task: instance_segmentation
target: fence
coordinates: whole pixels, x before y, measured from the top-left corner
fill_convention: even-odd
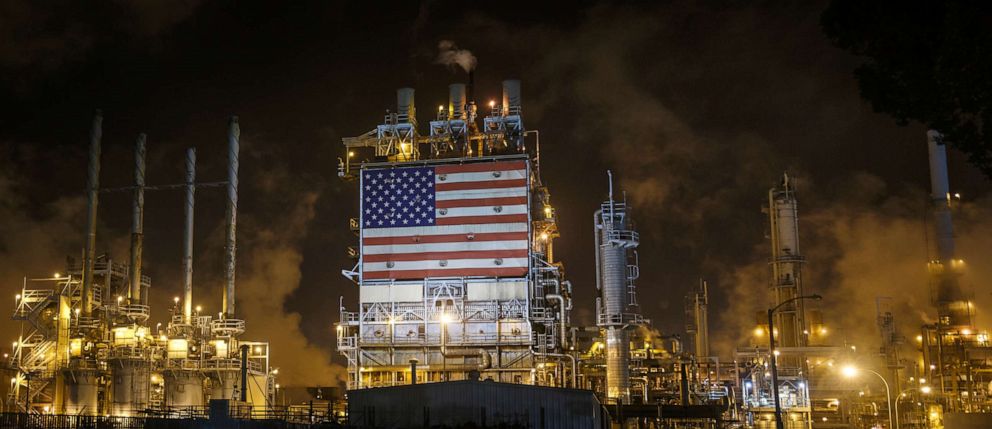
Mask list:
[[[0,413],[0,429],[187,429],[212,429],[219,428],[242,429],[302,429],[339,428],[338,424],[330,422],[316,422],[310,423],[280,419],[254,419],[250,420],[230,419],[183,418],[143,417],[122,417],[12,413]]]

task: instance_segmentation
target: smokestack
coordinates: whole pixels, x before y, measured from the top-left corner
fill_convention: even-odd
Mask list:
[[[191,325],[193,289],[192,291],[193,271],[193,245],[195,177],[196,152],[195,148],[188,148],[186,154],[186,171],[184,217],[185,223],[184,227],[183,256],[182,266],[183,270],[183,288],[184,292],[183,309],[184,323]]]
[[[521,84],[520,80],[510,79],[512,80],[504,80],[502,84],[503,86],[503,98],[502,103],[504,115],[519,115],[521,112]]]
[[[468,70],[468,83],[466,87],[466,91],[467,101],[473,104],[475,100],[474,97],[474,70]]]
[[[397,114],[402,117],[405,116],[405,120],[401,117],[398,122],[416,123],[415,114],[416,116],[414,101],[415,90],[412,88],[401,88],[397,90]]]
[[[946,148],[942,141],[941,133],[931,129],[927,133],[928,142],[931,190],[931,196],[934,206],[937,252],[938,259],[945,264],[949,264],[954,257],[955,249],[953,234],[953,228],[949,203],[950,195],[946,156]]]
[[[449,119],[465,119],[466,93],[466,84],[449,84],[449,104],[448,108],[449,116],[448,114]]]
[[[83,265],[83,281],[82,304],[84,315],[91,316],[93,305],[92,301],[93,295],[93,276],[95,256],[95,248],[99,182],[101,148],[102,132],[102,111],[97,109],[93,118],[90,136],[89,158],[87,186],[87,231]]]
[[[135,165],[134,177],[135,185],[133,203],[129,273],[130,289],[130,296],[129,303],[134,304],[141,304],[142,253],[143,249],[143,221],[145,174],[146,134],[142,133],[137,136],[134,155]]]
[[[229,130],[228,137],[229,143],[228,164],[227,207],[226,260],[226,269],[225,273],[226,287],[222,302],[223,312],[228,318],[235,318],[235,274],[236,240],[236,225],[238,194],[239,141],[240,137],[240,129],[237,116],[231,116],[229,123]]]

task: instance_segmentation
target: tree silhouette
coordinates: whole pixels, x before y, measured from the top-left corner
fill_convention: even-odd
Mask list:
[[[822,28],[833,44],[862,58],[864,62],[854,70],[861,94],[877,112],[889,114],[902,126],[915,120],[944,134],[945,142],[967,154],[969,162],[981,170],[987,178],[992,179],[992,144],[989,127],[992,122],[992,2],[957,0],[937,1],[915,0],[888,2],[877,0],[833,0],[821,16]]]

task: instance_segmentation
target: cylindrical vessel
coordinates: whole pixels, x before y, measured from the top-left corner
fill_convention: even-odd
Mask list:
[[[96,231],[98,204],[102,132],[102,112],[97,110],[93,119],[90,137],[89,158],[87,188],[87,231],[83,264],[82,289],[82,311],[85,316],[90,316],[93,308],[93,273],[96,254]]]
[[[184,300],[183,307],[184,323],[191,324],[193,289],[192,291],[193,271],[193,241],[194,219],[195,189],[195,175],[196,153],[195,148],[188,148],[186,159],[186,176],[184,210],[184,226],[183,257],[182,265],[183,271]]]
[[[135,186],[133,198],[133,205],[129,272],[130,292],[130,304],[141,304],[141,283],[142,271],[143,229],[144,192],[145,182],[145,169],[146,135],[142,133],[137,136],[134,155],[135,163],[135,169],[134,174]]]
[[[135,359],[121,359],[111,361],[113,378],[112,383],[112,415],[119,416],[134,416],[139,414],[147,408],[149,403],[150,381],[151,372],[148,362]]]
[[[225,370],[214,373],[211,377],[211,400],[218,399],[234,399],[235,384],[239,378],[238,370]]]
[[[167,408],[174,409],[179,409],[189,407],[201,407],[204,403],[203,377],[199,372],[188,370],[170,370],[165,372],[166,396],[165,400]]]
[[[521,84],[520,80],[504,80],[502,84],[503,88],[503,98],[502,103],[504,115],[519,115],[521,110]]]
[[[945,145],[940,142],[941,135],[933,129],[927,132],[928,141],[929,163],[930,167],[931,197],[934,204],[937,256],[940,261],[947,266],[954,259],[955,247],[951,214],[949,204],[949,182],[948,177]]]
[[[787,198],[784,192],[775,201],[775,208],[776,212],[778,241],[776,250],[783,255],[799,255],[798,230],[798,226],[796,200],[791,198]],[[785,192],[791,192],[790,189]]]
[[[448,117],[451,119],[465,119],[466,93],[466,88],[465,84],[455,83],[457,84],[450,84],[449,89]]]
[[[605,329],[606,341],[607,397],[621,403],[629,403],[630,386],[629,367],[629,344],[628,333],[621,327],[609,327]]]
[[[415,117],[416,113],[415,111],[414,98],[415,90],[412,88],[401,88],[397,90],[397,112],[400,117],[398,122],[405,122],[414,123],[416,122]]]
[[[65,385],[65,408],[64,413],[68,415],[98,415],[100,411],[98,395],[99,389],[99,373],[95,370],[66,370],[64,375]]]
[[[623,247],[619,243],[611,242],[610,233],[616,231],[615,226],[612,222],[605,225],[600,231],[601,237],[599,254],[600,258],[602,282],[603,314],[613,316],[623,314],[627,305],[627,291],[626,287],[627,275],[627,249]]]
[[[233,318],[235,314],[235,278],[237,210],[238,200],[238,180],[240,137],[240,128],[237,116],[231,116],[229,124],[228,143],[229,141],[228,166],[226,247],[226,261],[225,279],[226,287],[222,302],[223,312],[228,318]]]

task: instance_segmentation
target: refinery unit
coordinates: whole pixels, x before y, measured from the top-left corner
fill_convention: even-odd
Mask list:
[[[202,416],[211,400],[226,400],[241,413],[262,413],[270,406],[275,382],[274,369],[269,366],[269,343],[244,340],[245,322],[235,313],[235,247],[238,186],[239,123],[236,116],[229,121],[227,181],[220,182],[195,182],[196,151],[190,147],[186,153],[186,180],[178,184],[151,186],[145,184],[146,135],[140,134],[135,145],[134,185],[122,188],[101,188],[100,181],[102,114],[98,111],[93,120],[90,137],[85,248],[80,262],[70,257],[64,271],[47,278],[26,278],[16,300],[13,319],[21,322],[22,331],[5,363],[14,373],[6,408],[26,413],[59,414],[89,416]],[[175,298],[166,323],[151,324],[152,309],[149,304],[150,277],[142,273],[142,255],[145,191],[182,190],[185,213],[182,264],[182,295]],[[193,304],[193,218],[195,189],[199,187],[219,187],[225,191],[227,203],[223,310],[215,316]],[[133,197],[133,205],[129,261],[121,262],[99,252],[96,232],[99,196],[115,192],[129,192]]]
[[[654,330],[637,305],[638,237],[627,201],[615,198],[610,174],[607,199],[593,215],[597,290],[595,327],[571,324],[571,283],[564,279],[563,265],[553,259],[553,241],[558,235],[555,210],[541,179],[538,132],[523,127],[519,80],[504,81],[502,100],[492,100],[480,126],[470,83],[450,85],[448,106],[440,105],[424,136],[418,126],[412,88],[398,89],[396,114],[388,111],[381,125],[361,136],[342,139],[346,150],[339,163],[340,176],[360,186],[360,214],[350,222],[360,245],[348,250],[357,263],[343,274],[359,286],[358,310],[349,312],[342,301],[338,332],[338,351],[348,359],[349,390],[480,378],[499,382],[593,390],[616,426],[638,426],[796,428],[942,428],[945,413],[985,413],[991,410],[988,334],[971,326],[972,306],[958,281],[964,262],[955,257],[951,219],[953,197],[947,185],[946,156],[938,134],[931,131],[929,138],[936,252],[928,266],[937,322],[923,326],[913,345],[898,333],[885,296],[877,299],[880,342],[876,353],[832,340],[824,315],[812,303],[822,298],[805,284],[796,181],[786,173],[768,193],[764,211],[768,217],[769,261],[768,310],[757,312],[754,331],[726,361],[709,350],[709,285],[703,280],[685,299],[685,335],[665,335]],[[403,204],[375,207],[380,198],[411,196],[403,191],[377,193],[375,187],[408,184],[397,176],[437,172],[436,204],[428,205],[431,223],[413,227],[388,224],[405,221]],[[842,368],[855,361],[863,367],[860,382],[841,379]],[[701,414],[663,406],[711,407]],[[471,220],[446,222],[450,212]],[[511,220],[499,216],[506,209],[519,216]],[[985,418],[986,414],[971,414],[961,418]],[[526,242],[497,242],[512,237]],[[502,254],[519,257],[510,263]]]
[[[828,315],[814,309],[819,297],[805,277],[796,180],[787,173],[768,191],[766,205],[769,250],[766,298],[757,312],[753,332],[724,360],[710,350],[710,285],[702,279],[684,299],[685,334],[660,333],[638,305],[639,244],[633,205],[614,189],[612,172],[607,172],[602,189],[606,198],[592,214],[596,280],[595,325],[572,323],[573,288],[554,252],[559,217],[542,177],[539,132],[524,127],[520,80],[502,81],[502,96],[479,111],[471,73],[468,82],[449,85],[448,98],[424,128],[418,121],[413,88],[398,89],[396,109],[365,135],[345,138],[338,176],[359,187],[358,215],[349,221],[358,243],[347,250],[356,263],[341,273],[358,287],[358,304],[350,311],[341,297],[335,332],[337,350],[347,361],[348,420],[357,426],[382,426],[382,418],[417,420],[427,427],[457,414],[484,426],[509,416],[545,428],[545,413],[560,421],[547,427],[568,427],[568,414],[545,409],[564,402],[582,408],[583,427],[694,428],[982,428],[992,414],[992,352],[987,331],[974,327],[971,296],[960,282],[966,266],[955,250],[952,214],[957,198],[949,189],[945,149],[938,132],[928,132],[934,250],[927,264],[934,318],[916,333],[899,332],[891,297],[877,297],[878,347],[863,350],[828,335]],[[280,404],[268,343],[243,340],[246,323],[235,313],[235,279],[239,130],[236,116],[229,121],[227,180],[219,182],[197,182],[195,149],[186,151],[186,178],[176,185],[145,184],[146,136],[140,134],[135,145],[134,184],[120,188],[100,187],[102,115],[97,112],[90,136],[85,247],[80,261],[70,257],[62,271],[48,278],[25,278],[12,316],[23,328],[5,362],[13,374],[7,407],[24,413],[106,416],[202,417],[209,405],[221,404],[244,417],[265,417]],[[184,214],[181,296],[175,297],[166,323],[153,323],[149,295],[153,283],[142,267],[145,191],[182,190]],[[193,294],[194,200],[197,189],[221,188],[227,196],[222,310],[215,315],[195,305]],[[125,192],[133,197],[129,259],[123,262],[99,253],[96,232],[99,196]],[[466,395],[472,390],[489,392],[470,399],[482,412],[445,412],[445,398],[431,398],[429,406],[374,410],[409,394]],[[534,398],[529,408],[511,408],[493,396],[512,394]]]

